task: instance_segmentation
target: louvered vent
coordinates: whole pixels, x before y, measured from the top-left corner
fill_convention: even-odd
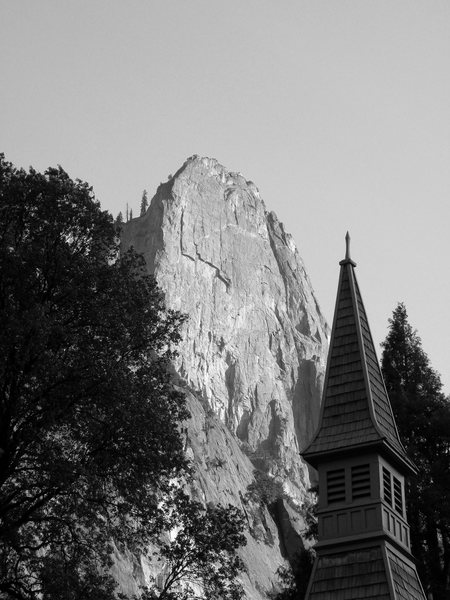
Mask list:
[[[384,466],[382,470],[383,472],[383,497],[386,502],[391,506],[392,504],[392,492],[391,475],[389,471],[388,471]]]
[[[394,507],[396,511],[402,515],[403,513],[403,509],[402,490],[401,483],[394,475],[393,480],[394,502]]]
[[[345,469],[336,469],[338,470],[328,471],[327,474],[327,486],[328,504],[336,503],[345,501]]]
[[[370,464],[365,464],[363,465],[353,466],[351,469],[352,497],[352,499],[357,499],[366,497],[370,497],[371,493],[370,470]]]

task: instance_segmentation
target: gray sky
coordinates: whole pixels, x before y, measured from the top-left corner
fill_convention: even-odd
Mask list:
[[[429,0],[308,0],[84,0],[0,0],[0,148],[15,165],[40,169],[61,164],[70,175],[90,182],[103,206],[115,215],[129,203],[137,214],[143,188],[150,194],[192,154],[214,157],[230,170],[239,171],[257,184],[268,209],[275,211],[297,243],[324,313],[331,324],[338,276],[338,261],[344,256],[344,232],[351,230],[353,259],[358,263],[357,273],[376,345],[387,335],[387,320],[399,300],[406,303],[411,323],[417,328],[433,366],[441,373],[447,394],[450,390],[450,289],[448,262],[450,251],[450,2]]]

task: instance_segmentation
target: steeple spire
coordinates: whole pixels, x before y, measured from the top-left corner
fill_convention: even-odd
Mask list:
[[[391,454],[396,462],[401,462],[412,473],[414,469],[400,441],[391,407],[384,384],[366,314],[355,273],[356,263],[350,258],[350,236],[347,231],[346,240],[346,256],[339,263],[341,267],[325,382],[320,425],[311,443],[302,454],[315,467],[316,457],[325,452],[338,454],[345,452],[350,448],[371,445],[383,445],[383,451]]]

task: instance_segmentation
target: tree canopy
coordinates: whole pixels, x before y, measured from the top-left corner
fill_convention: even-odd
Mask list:
[[[407,451],[419,470],[418,475],[410,478],[407,497],[412,549],[424,587],[433,593],[433,600],[444,600],[450,597],[450,403],[443,393],[440,376],[431,366],[428,356],[423,350],[420,337],[410,324],[404,304],[398,304],[389,323],[389,332],[383,344],[382,371],[401,437]]]
[[[166,530],[177,531],[172,539],[162,542],[157,554],[165,566],[163,581],[159,588],[155,586],[143,596],[143,600],[152,600],[157,598],[161,600],[208,600],[213,597],[222,600],[240,600],[243,595],[242,586],[234,579],[246,569],[236,550],[247,543],[243,533],[244,519],[242,512],[232,505],[205,506],[191,499],[180,488],[165,506],[165,513],[168,520]]]
[[[108,574],[112,538],[139,552],[157,533],[160,514],[155,489],[164,490],[185,465],[177,423],[187,415],[183,395],[176,391],[167,368],[179,336],[180,314],[167,310],[155,280],[145,273],[143,260],[132,251],[118,257],[116,233],[111,216],[101,210],[88,184],[73,180],[60,168],[47,170],[45,174],[17,169],[0,155],[0,598],[111,598],[114,585]]]

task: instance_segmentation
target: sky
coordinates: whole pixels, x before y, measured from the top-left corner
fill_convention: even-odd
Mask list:
[[[345,254],[344,234],[350,230],[352,255],[377,350],[387,333],[388,319],[398,302],[403,301],[433,366],[441,373],[445,392],[450,394],[450,283],[448,261],[450,254],[450,1],[444,0],[91,0],[0,0],[0,149],[14,165],[41,170],[60,164],[72,177],[90,182],[103,207],[115,215],[129,204],[137,215],[143,188],[150,194],[192,154],[216,158],[221,164],[255,182],[269,210],[273,210],[291,233],[303,258],[324,315],[332,323],[340,260]]]

